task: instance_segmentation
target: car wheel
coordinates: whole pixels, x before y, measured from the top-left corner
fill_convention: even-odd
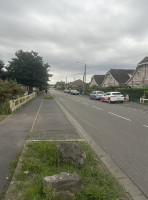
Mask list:
[[[123,101],[120,102],[123,103]]]

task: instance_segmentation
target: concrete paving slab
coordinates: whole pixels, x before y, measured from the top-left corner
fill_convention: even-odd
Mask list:
[[[32,140],[65,140],[76,139],[80,139],[80,137],[76,131],[76,129],[71,125],[69,121],[64,114],[61,109],[57,104],[54,99],[44,99],[41,106],[39,114],[36,120],[34,127],[32,135],[31,133],[29,139]]]

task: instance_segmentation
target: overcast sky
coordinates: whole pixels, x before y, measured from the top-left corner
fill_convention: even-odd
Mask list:
[[[58,81],[66,81],[66,76],[68,82],[78,79],[82,79],[84,71],[84,66],[86,63],[87,69],[87,82],[90,82],[91,77],[95,74],[104,74],[112,68],[122,68],[135,69],[138,63],[146,56],[148,56],[148,0],[66,0],[0,0],[0,59],[6,62],[15,57],[15,52],[21,49],[24,51],[33,51],[38,52],[39,56],[42,56],[44,61],[49,63],[51,67],[51,72],[53,75],[50,82],[55,83]]]

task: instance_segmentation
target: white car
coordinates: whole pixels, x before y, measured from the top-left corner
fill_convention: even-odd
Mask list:
[[[106,101],[110,103],[116,102],[120,102],[123,103],[124,101],[124,96],[119,92],[108,92],[104,94],[101,99],[102,101]]]

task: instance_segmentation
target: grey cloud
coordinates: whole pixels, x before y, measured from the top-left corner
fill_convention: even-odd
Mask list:
[[[85,66],[76,64],[77,61],[88,64],[88,76],[96,72],[102,74],[114,67],[130,68],[134,68],[141,59],[146,56],[148,43],[148,28],[147,13],[148,1],[130,0],[126,1],[120,0],[93,0],[80,1],[78,0],[46,0],[42,1],[32,0],[17,0],[13,1],[9,0],[1,0],[0,13],[0,21],[1,25],[0,34],[0,59],[9,60],[13,57],[16,51],[20,49],[28,51],[35,50],[50,64],[55,75],[52,77],[52,81],[56,82],[58,78],[64,76],[74,77],[69,74],[75,74],[81,77],[81,72],[83,75],[84,67]]]

